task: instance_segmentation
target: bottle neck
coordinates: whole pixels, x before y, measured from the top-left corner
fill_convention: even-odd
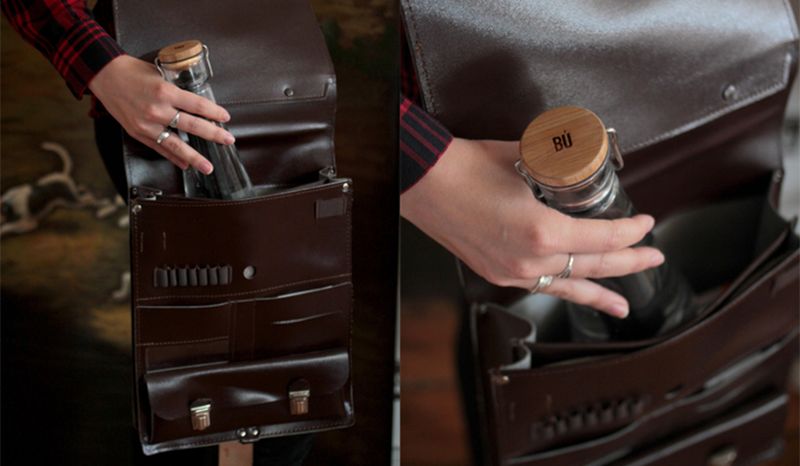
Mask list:
[[[199,54],[188,59],[175,63],[170,63],[166,64],[157,62],[160,70],[164,79],[182,89],[199,94],[202,87],[207,86],[207,82],[213,75],[205,50]]]
[[[608,155],[601,167],[587,179],[577,184],[564,187],[553,187],[537,183],[543,199],[547,205],[561,212],[576,218],[601,218],[608,219],[630,217],[637,214],[629,198],[622,188],[610,159]]]
[[[182,89],[197,93],[197,90],[201,88],[207,81],[209,77],[207,72],[200,66],[194,66],[194,67],[184,70],[174,76],[171,82]]]

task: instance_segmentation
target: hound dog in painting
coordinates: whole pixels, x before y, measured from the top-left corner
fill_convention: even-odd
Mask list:
[[[71,175],[72,167],[72,160],[68,151],[61,145],[50,142],[45,142],[40,146],[46,150],[54,152],[59,156],[63,163],[63,169],[59,172],[50,173],[44,176],[34,183],[24,184],[10,188],[0,197],[0,236],[9,233],[23,233],[31,231],[37,228],[40,221],[57,207],[80,208],[91,208],[96,209],[96,218],[103,218],[111,214],[118,209],[118,205],[106,198],[97,198],[84,186],[77,184]]]

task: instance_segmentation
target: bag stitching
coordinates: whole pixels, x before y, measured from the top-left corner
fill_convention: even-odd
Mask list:
[[[200,208],[213,208],[234,205],[245,205],[255,203],[268,202],[280,199],[299,196],[325,190],[332,190],[339,183],[331,185],[305,190],[294,193],[289,193],[247,200],[206,203],[173,203],[169,201],[154,201],[152,205],[160,207]]]
[[[177,344],[199,343],[212,341],[225,340],[229,339],[229,334],[224,336],[214,337],[204,339],[192,340],[171,341],[163,342],[159,342],[137,343],[136,346],[138,347],[142,347],[161,346]]]
[[[351,276],[351,273],[345,273],[336,275],[306,280],[269,287],[260,289],[243,292],[226,294],[197,296],[193,295],[173,295],[156,297],[144,298],[139,299],[138,302],[151,301],[155,300],[181,298],[196,299],[221,298],[246,295],[254,294],[297,285],[322,281],[338,278],[342,278]]]

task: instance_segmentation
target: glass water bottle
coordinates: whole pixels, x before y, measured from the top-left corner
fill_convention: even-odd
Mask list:
[[[622,168],[622,159],[616,145],[616,132],[607,130],[595,114],[581,107],[559,107],[542,114],[529,125],[520,142],[521,159],[516,166],[518,172],[523,175],[537,198],[556,210],[576,218],[593,219],[614,219],[634,216],[637,212],[621,186],[614,170]],[[696,307],[690,285],[677,270],[666,261],[660,266],[622,277],[598,279],[594,281],[624,296],[629,302],[629,315],[622,320],[585,306],[567,303],[573,341],[598,342],[643,339],[670,331],[696,316]],[[653,236],[649,233],[637,246],[653,245]]]
[[[188,134],[189,144],[202,155],[210,161],[214,168],[210,175],[205,175],[193,167],[184,170],[184,185],[186,197],[191,197],[215,199],[242,199],[256,196],[252,184],[240,160],[238,152],[234,145],[224,145],[209,141],[192,134]],[[180,88],[194,93],[216,103],[209,81],[213,74],[208,57],[208,49],[198,41],[191,40],[169,46],[160,51],[156,63],[164,79]],[[212,122],[217,126],[225,128],[222,123]]]

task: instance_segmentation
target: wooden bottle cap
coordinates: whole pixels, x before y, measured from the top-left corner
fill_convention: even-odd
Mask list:
[[[169,69],[180,70],[188,69],[200,60],[199,54],[203,51],[203,46],[201,42],[197,40],[190,40],[171,45],[160,50],[158,54],[159,61]]]
[[[525,131],[520,142],[521,157],[527,170],[536,181],[548,186],[557,187],[564,187],[578,184],[592,175],[602,166],[608,151],[608,137],[604,125],[594,113],[581,107],[566,106],[552,109],[544,113],[531,122]]]

